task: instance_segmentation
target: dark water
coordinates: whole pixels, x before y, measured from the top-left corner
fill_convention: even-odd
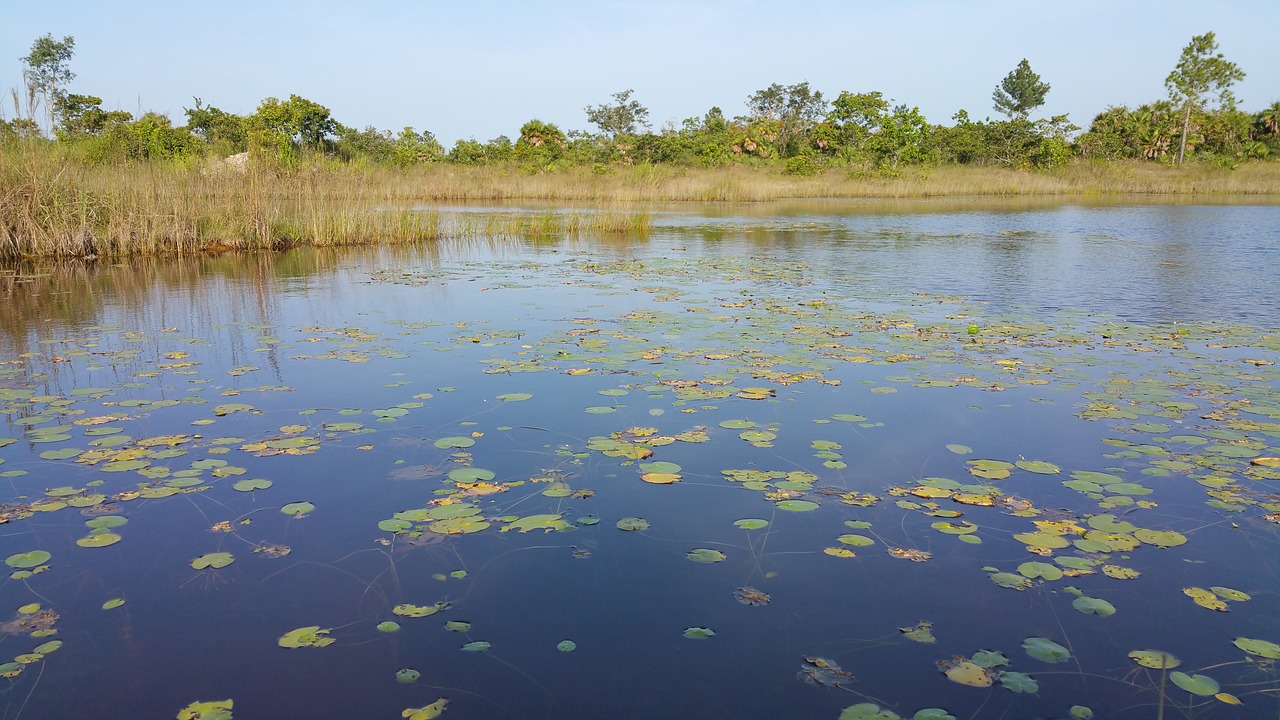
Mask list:
[[[822,202],[659,212],[649,238],[449,241],[437,247],[188,259],[121,266],[19,267],[3,277],[0,401],[4,413],[2,556],[48,551],[47,570],[3,582],[0,622],[15,620],[0,644],[0,664],[53,639],[63,643],[0,684],[0,718],[170,718],[194,701],[233,699],[237,718],[390,718],[447,697],[446,718],[838,718],[844,708],[870,701],[905,718],[934,707],[958,717],[1065,718],[1079,705],[1102,717],[1275,718],[1280,681],[1271,659],[1239,649],[1236,638],[1280,642],[1277,547],[1280,471],[1257,459],[1280,456],[1280,229],[1280,207],[1191,205],[1077,206],[912,205],[907,210]],[[1127,656],[1143,648],[1167,651],[1241,701],[1192,694]],[[466,504],[488,527],[473,534],[438,534],[419,516],[398,536],[380,521]],[[952,683],[935,663],[988,650],[1009,661],[991,688]],[[637,462],[600,451],[607,437],[679,468],[679,483],[648,484]],[[100,514],[127,518],[114,545],[78,547]],[[333,645],[282,649],[276,639],[307,625],[328,629]],[[1070,659],[1056,664],[1029,656],[1022,643],[1040,636],[1070,649]],[[991,574],[1037,575],[1031,561],[1079,574],[1000,587]],[[467,466],[492,471],[487,483],[465,491],[444,473]],[[30,637],[31,602],[57,614],[53,635]],[[559,517],[563,529],[522,533],[510,522],[536,515]],[[1016,462],[1005,479],[974,476],[969,460]],[[806,657],[851,672],[805,683]],[[1079,471],[1115,475],[1119,490],[1068,481]],[[726,480],[725,470],[778,471],[755,486]],[[234,556],[223,569],[194,570],[191,560],[216,551]],[[1072,605],[1078,596],[1108,601],[1114,615],[1085,614]],[[912,642],[899,630],[930,621],[936,643]],[[1026,533],[1057,537],[1067,546],[1030,552]],[[769,603],[750,607],[734,598],[742,586],[768,593]],[[393,614],[404,604],[448,606],[424,618]],[[1227,611],[1198,606],[1184,588],[1207,590]],[[976,524],[971,544],[935,524]],[[724,552],[723,562],[692,562],[695,547]],[[1107,548],[1085,542],[1101,526],[1113,531]],[[643,517],[649,529],[624,533],[615,522]],[[299,518],[279,510],[300,500],[315,506]],[[234,482],[261,478],[271,487],[238,492]],[[770,521],[764,530],[734,527],[744,517]],[[1106,566],[1140,572],[1133,580],[1108,576]],[[809,511],[787,511],[786,499],[818,504]],[[402,667],[421,673],[416,683],[396,682]],[[464,449],[438,446],[450,436],[474,442]],[[889,549],[921,552],[921,563],[891,555]],[[710,628],[711,638],[687,639],[686,628]]]

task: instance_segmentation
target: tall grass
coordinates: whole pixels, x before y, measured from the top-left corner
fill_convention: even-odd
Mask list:
[[[91,165],[66,155],[56,144],[17,143],[0,148],[0,257],[48,256],[55,257],[185,254],[233,249],[277,249],[294,245],[335,246],[383,242],[422,243],[445,237],[510,236],[537,238],[579,234],[646,234],[653,221],[641,207],[658,202],[751,202],[793,198],[910,198],[960,196],[1032,196],[1150,194],[1280,195],[1280,162],[1252,163],[1233,170],[1204,166],[1172,167],[1136,162],[1091,163],[1082,160],[1052,172],[1029,172],[983,167],[909,168],[894,176],[862,175],[833,169],[815,177],[788,177],[775,168],[738,166],[719,169],[693,169],[663,166],[570,169],[554,173],[532,174],[507,166],[468,167],[440,164],[403,169],[345,164],[315,157],[288,171],[256,161],[239,170],[207,161]],[[439,203],[515,200],[594,204],[604,209],[569,213],[553,211],[477,219],[464,214],[446,218],[436,211],[413,208]]]

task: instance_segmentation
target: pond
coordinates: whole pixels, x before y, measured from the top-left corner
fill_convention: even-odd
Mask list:
[[[798,202],[762,205],[658,208],[647,237],[447,240],[429,248],[384,248],[7,268],[0,319],[0,531],[7,576],[0,591],[0,717],[313,718],[1022,718],[1262,718],[1280,713],[1280,322],[1280,205]],[[442,213],[515,213],[527,207],[441,208]]]

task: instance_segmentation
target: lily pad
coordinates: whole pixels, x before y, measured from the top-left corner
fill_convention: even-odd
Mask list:
[[[266,489],[271,487],[273,483],[270,480],[260,479],[246,479],[237,481],[232,486],[234,490],[242,492],[251,492],[257,490]]]
[[[1072,603],[1074,608],[1083,613],[1101,616],[1109,616],[1115,614],[1116,610],[1114,606],[1106,600],[1085,596],[1079,596]]]
[[[234,557],[231,553],[223,552],[216,552],[212,553],[207,553],[191,561],[190,564],[194,569],[201,570],[209,568],[214,569],[219,569],[228,566],[234,562]]]
[[[34,550],[22,553],[17,553],[8,557],[5,562],[11,567],[20,568],[32,568],[43,564],[51,558],[51,553],[41,550]]]
[[[1033,637],[1025,639],[1022,646],[1028,655],[1045,662],[1058,663],[1067,661],[1071,656],[1067,648],[1053,641],[1040,637]]]
[[[451,436],[436,440],[434,444],[437,448],[443,449],[466,448],[473,446],[475,442],[474,438],[463,436]]]
[[[796,512],[810,511],[818,508],[819,504],[811,501],[790,499],[776,503],[776,507],[781,510]]]
[[[1236,647],[1250,654],[1270,659],[1280,659],[1280,645],[1270,641],[1242,637],[1238,637],[1232,642]]]
[[[1134,650],[1127,655],[1141,666],[1153,669],[1171,669],[1180,666],[1181,662],[1177,657],[1167,652],[1156,650]]]
[[[463,645],[461,649],[468,652],[483,652],[488,651],[491,647],[491,643],[484,641],[473,641]]]
[[[688,552],[686,556],[691,560],[702,563],[715,563],[720,562],[726,559],[726,555],[719,550],[703,548],[698,548]]]
[[[329,629],[322,629],[318,626],[308,626],[291,630],[278,639],[278,646],[292,649],[304,647],[324,647],[337,641],[333,637],[328,637]]]
[[[575,642],[571,640],[563,640],[556,645],[556,649],[561,652],[564,653],[572,652],[577,647]]]
[[[635,517],[627,517],[621,519],[616,522],[616,527],[621,530],[626,531],[640,531],[648,529],[650,526],[649,522],[641,518]]]
[[[402,683],[412,683],[418,680],[421,676],[420,672],[414,669],[408,668],[401,668],[395,674],[396,681]]]
[[[401,626],[397,623],[393,621],[385,621],[378,624],[375,628],[381,632],[389,633],[398,631]]]
[[[689,627],[683,633],[686,638],[693,639],[706,639],[715,635],[714,631],[708,628],[698,627]]]
[[[741,519],[734,522],[735,526],[741,529],[748,530],[753,530],[765,528],[769,525],[769,521],[761,519],[748,518],[746,519]]]
[[[1197,696],[1208,697],[1216,695],[1221,689],[1219,683],[1211,677],[1199,674],[1189,675],[1180,671],[1175,671],[1169,674],[1169,680],[1182,689]]]
[[[303,501],[299,501],[286,504],[280,508],[280,512],[289,515],[300,518],[310,513],[315,510],[315,505],[309,502]]]

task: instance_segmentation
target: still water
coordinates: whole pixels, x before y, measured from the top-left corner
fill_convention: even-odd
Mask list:
[[[8,269],[3,275],[0,346],[0,546],[10,574],[0,588],[0,718],[216,718],[295,718],[688,718],[1275,717],[1280,710],[1280,582],[1280,371],[1280,206],[799,203],[659,209],[648,237],[454,240],[431,246]],[[525,212],[510,208],[445,208],[442,212]]]

